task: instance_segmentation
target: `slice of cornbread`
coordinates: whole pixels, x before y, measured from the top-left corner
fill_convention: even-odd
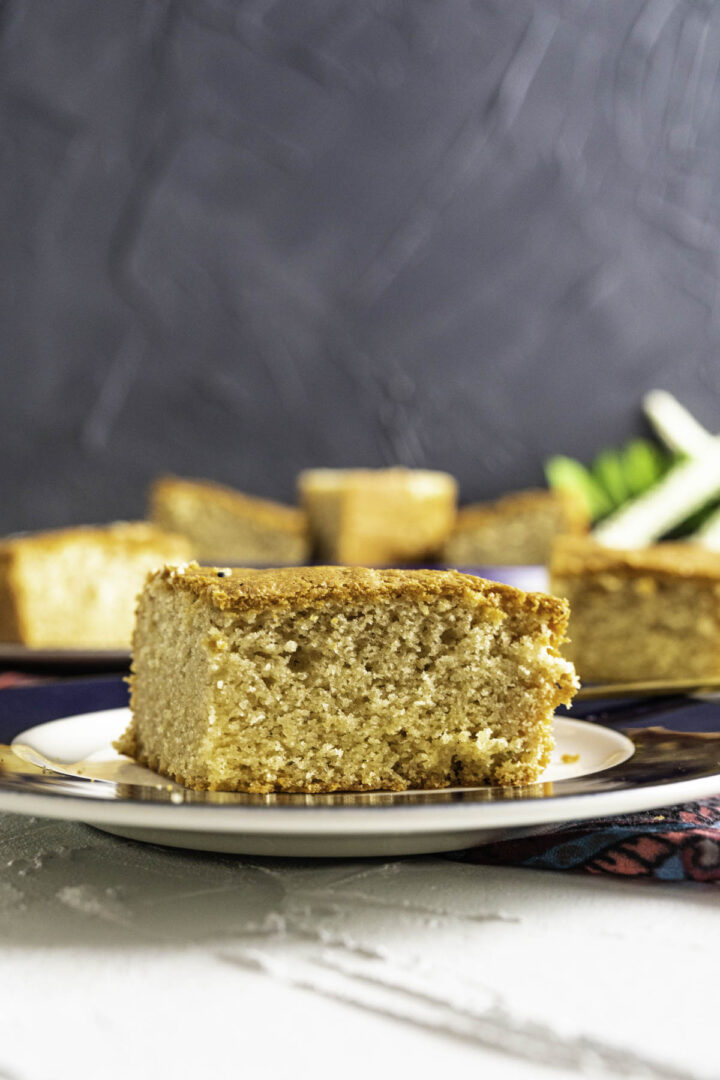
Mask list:
[[[589,540],[565,538],[556,543],[551,564],[551,590],[570,601],[569,645],[563,650],[573,660],[583,681],[596,682],[654,679],[676,679],[720,675],[720,554],[705,551],[693,544],[667,543],[634,550],[607,549]]]
[[[309,554],[309,545],[306,516],[301,510],[269,500],[243,494],[228,487],[208,481],[184,479],[169,476],[157,479],[151,488],[149,516],[159,525],[185,535],[193,546],[194,556],[202,563],[216,563],[288,565],[305,563]]]
[[[589,518],[583,504],[569,493],[564,491],[539,489],[512,493],[494,502],[467,505],[459,510],[454,529],[445,547],[442,558],[445,563],[460,565],[489,565],[548,564],[553,543],[559,535],[580,535],[589,531]]]
[[[534,781],[550,759],[553,708],[570,699],[576,682],[572,666],[558,654],[568,615],[565,602],[453,572],[326,567],[271,570],[215,570],[195,566],[160,569],[150,577],[139,602],[133,648],[131,725],[116,747],[141,763],[192,788],[257,792],[312,792],[391,790],[485,784],[522,784]]]
[[[163,564],[189,558],[192,552],[185,539],[144,522],[120,523],[103,526],[78,527],[10,537],[0,542],[0,641],[22,643],[33,648],[128,648],[130,643],[136,598],[150,570]]]
[[[428,560],[437,555],[452,529],[456,514],[457,484],[453,477],[443,472],[398,468],[372,470],[354,469],[343,470],[323,469],[308,470],[300,474],[298,484],[301,503],[307,512],[316,552],[319,558],[340,564],[389,565]]]

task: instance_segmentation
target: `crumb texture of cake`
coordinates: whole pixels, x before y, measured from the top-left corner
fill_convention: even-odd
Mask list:
[[[493,502],[467,505],[459,510],[455,527],[444,550],[443,562],[460,566],[481,565],[546,565],[550,560],[553,544],[558,536],[587,534],[590,522],[584,506],[577,498],[564,491],[538,489],[513,493]]]
[[[128,648],[133,628],[135,604],[148,572],[167,563],[176,563],[190,558],[192,550],[185,539],[144,522],[119,522],[106,526],[84,526],[10,537],[0,542],[0,641],[24,644],[32,648]]]
[[[567,620],[566,603],[540,594],[530,594],[451,571],[388,571],[334,567],[226,572],[192,567],[160,570],[151,576],[140,598],[134,637],[131,685],[132,722],[116,747],[145,765],[192,788],[267,793],[397,790],[490,784],[513,785],[535,782],[550,758],[554,707],[569,701],[577,683],[572,666],[559,652]]]
[[[427,561],[437,557],[454,524],[457,504],[457,483],[448,473],[397,467],[386,469],[313,469],[301,473],[298,480],[300,500],[308,515],[314,548],[318,558],[339,564],[381,566]]]
[[[551,591],[570,602],[569,642],[563,650],[573,661],[583,682],[600,682],[689,678],[720,675],[720,554],[705,551],[689,543],[666,543],[627,551],[605,548],[593,542],[567,538],[556,543],[551,566]]]
[[[200,563],[247,565],[293,565],[306,563],[309,553],[309,541],[306,515],[299,509],[269,500],[244,494],[228,487],[208,481],[185,479],[168,476],[156,479],[150,491],[149,516],[159,526],[184,535],[192,545],[195,557]]]

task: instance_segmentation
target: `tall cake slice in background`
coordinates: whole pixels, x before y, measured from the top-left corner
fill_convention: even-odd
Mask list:
[[[298,483],[301,503],[308,515],[316,553],[320,560],[347,565],[353,564],[383,566],[428,561],[436,558],[452,529],[456,515],[457,487],[454,477],[442,472],[398,468],[376,470],[352,469],[345,470],[317,469],[301,472]]]
[[[569,642],[564,651],[573,660],[583,681],[592,682],[689,678],[720,675],[720,555],[688,543],[666,543],[630,550],[609,549],[589,540],[567,539],[557,541],[551,564],[551,591],[570,602]]]
[[[215,570],[194,566],[160,570],[151,576],[140,598],[133,646],[132,723],[117,747],[141,763],[192,788],[257,792],[320,792],[406,789],[485,784],[523,784],[535,781],[551,756],[553,709],[570,700],[576,683],[572,665],[559,654],[569,612],[565,602],[453,572],[326,567],[271,570]]]
[[[0,641],[24,644],[32,648],[105,649],[129,647],[137,596],[149,571],[166,563],[187,560],[192,554],[186,539],[143,522],[121,523],[104,526],[77,527],[12,537],[0,542]]]
[[[301,564],[308,560],[309,550],[306,516],[299,509],[269,500],[243,494],[228,487],[207,481],[161,477],[151,487],[149,514],[152,520],[160,526],[183,534],[192,545],[195,557],[202,563],[227,563],[239,565],[286,565]]]
[[[555,538],[562,535],[581,535],[589,529],[589,516],[582,500],[570,493],[558,490],[529,490],[510,494],[493,502],[467,505],[459,510],[455,527],[444,549],[442,558],[445,563],[458,566],[489,565],[548,564]]]

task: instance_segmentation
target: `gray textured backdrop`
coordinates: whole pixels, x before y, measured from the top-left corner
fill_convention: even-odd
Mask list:
[[[156,0],[5,0],[0,45],[0,217],[3,237],[0,522],[2,530],[140,514],[146,483],[158,469],[214,477],[256,492],[290,498],[299,466],[401,463],[447,468],[457,474],[467,499],[538,481],[542,457],[553,450],[585,456],[640,429],[639,395],[654,384],[677,391],[708,425],[719,429],[720,4],[691,0]]]

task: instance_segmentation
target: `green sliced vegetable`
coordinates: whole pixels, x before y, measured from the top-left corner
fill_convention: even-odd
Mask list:
[[[592,521],[609,513],[613,508],[613,504],[604,489],[595,479],[586,467],[574,459],[561,455],[555,455],[545,463],[545,474],[549,486],[557,490],[566,490],[582,499]]]
[[[625,503],[631,495],[626,481],[624,456],[622,451],[604,450],[597,455],[591,467],[591,474],[604,490],[612,504],[613,508],[617,508]]]
[[[594,531],[595,538],[602,544],[611,547],[641,547],[656,541],[681,524],[710,500],[720,497],[720,445],[713,445],[700,456],[680,460],[653,485],[602,522]]]
[[[582,498],[590,513],[596,539],[609,546],[642,546],[663,538],[678,538],[696,534],[696,541],[720,548],[720,438],[708,434],[681,405],[667,393],[658,391],[646,396],[645,406],[653,423],[661,428],[670,448],[665,450],[649,439],[637,438],[618,449],[604,449],[597,454],[590,468],[573,459],[559,455],[548,460],[545,470],[548,483],[552,488],[569,490]]]
[[[672,463],[670,457],[662,452],[655,444],[645,439],[635,439],[628,444],[622,452],[623,470],[629,496],[637,496],[642,494],[655,484],[668,470]]]

